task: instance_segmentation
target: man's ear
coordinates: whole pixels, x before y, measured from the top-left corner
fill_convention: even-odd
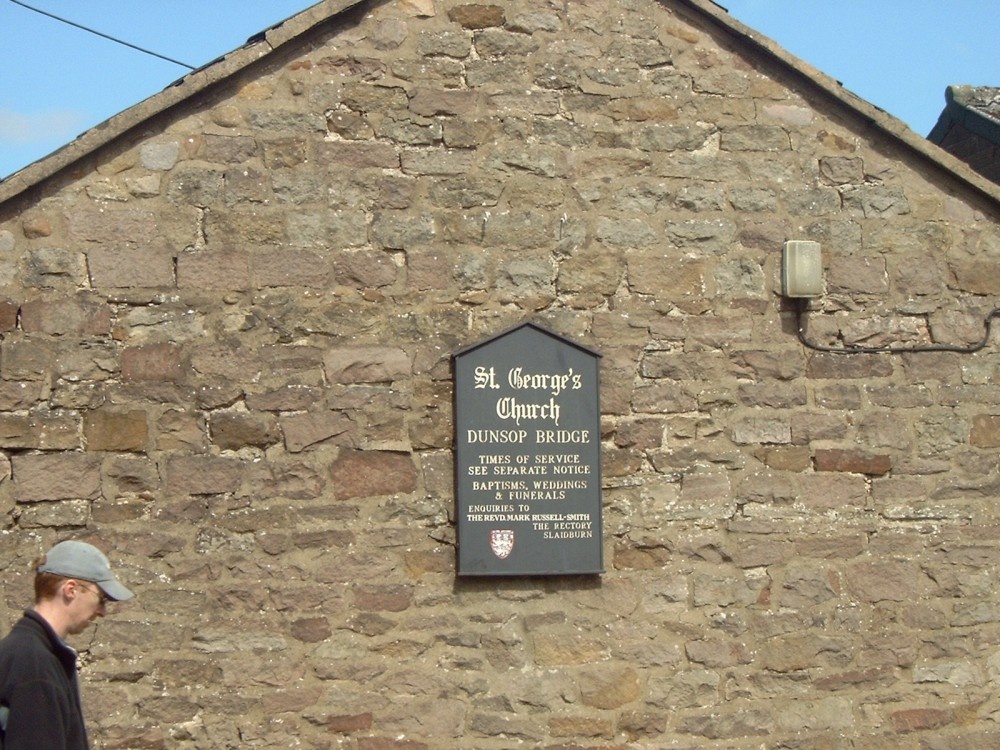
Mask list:
[[[81,588],[79,581],[72,579],[67,579],[60,585],[59,590],[62,596],[65,601],[71,601],[79,595]]]

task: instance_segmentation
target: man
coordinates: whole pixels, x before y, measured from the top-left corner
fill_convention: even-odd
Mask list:
[[[2,750],[88,750],[89,746],[81,706],[77,677],[77,654],[63,639],[69,634],[80,634],[94,618],[105,615],[106,602],[131,599],[134,595],[116,579],[104,554],[90,544],[78,541],[63,541],[55,546],[35,563],[35,604],[0,642],[0,718],[5,727],[0,733]]]

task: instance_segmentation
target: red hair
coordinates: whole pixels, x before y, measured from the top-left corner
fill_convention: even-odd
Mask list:
[[[51,573],[46,572],[40,573],[36,572],[34,583],[35,602],[36,604],[44,600],[54,598],[58,593],[60,587],[64,581],[68,580],[66,577]],[[37,559],[33,565],[33,569],[37,571],[38,567],[45,563],[46,559],[44,555]]]

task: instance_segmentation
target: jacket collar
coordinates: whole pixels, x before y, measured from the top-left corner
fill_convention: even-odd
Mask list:
[[[58,636],[47,620],[34,610],[26,610],[22,621],[27,624],[47,641],[50,649],[62,664],[67,673],[75,671],[77,659],[77,652]]]

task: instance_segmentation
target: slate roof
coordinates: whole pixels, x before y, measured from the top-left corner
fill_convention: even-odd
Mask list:
[[[59,174],[72,174],[86,158],[104,146],[122,138],[142,139],[145,135],[144,124],[234,76],[246,68],[273,55],[294,51],[295,45],[333,25],[351,8],[367,5],[371,0],[322,0],[298,14],[250,38],[245,45],[190,73],[162,91],[97,125],[58,150],[0,181],[0,204],[4,204]],[[966,184],[980,194],[1000,205],[1000,183],[984,178],[961,161],[914,132],[901,121],[847,90],[839,82],[786,51],[770,39],[732,18],[726,9],[711,0],[658,0],[665,5],[673,5],[692,14],[731,38],[736,48],[744,47],[748,54],[759,56],[784,69],[794,81],[818,93],[835,107],[844,107],[872,128],[903,146],[925,163]]]
[[[975,171],[1000,185],[1000,87],[950,86],[946,92],[946,105],[928,139],[971,166]]]

